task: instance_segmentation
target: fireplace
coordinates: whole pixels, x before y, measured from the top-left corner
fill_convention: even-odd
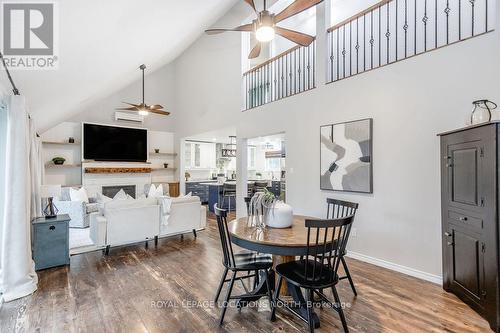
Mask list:
[[[102,189],[102,194],[108,197],[113,198],[122,188],[124,192],[134,198],[136,197],[136,186],[134,185],[118,185],[116,186],[103,186]]]

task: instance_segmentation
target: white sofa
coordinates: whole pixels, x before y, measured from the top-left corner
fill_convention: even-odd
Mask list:
[[[95,245],[99,248],[106,248],[107,254],[110,247],[146,241],[153,239],[192,232],[196,237],[196,231],[206,227],[206,207],[202,206],[199,197],[189,197],[173,198],[167,222],[163,218],[158,200],[154,198],[112,201],[105,204],[101,207],[101,212],[91,214],[90,225],[90,236]]]

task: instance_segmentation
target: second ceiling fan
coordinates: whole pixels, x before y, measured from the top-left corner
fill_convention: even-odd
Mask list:
[[[281,36],[297,44],[304,46],[308,46],[314,41],[314,37],[300,32],[276,26],[276,24],[288,18],[298,14],[322,2],[324,0],[297,0],[292,3],[282,11],[277,14],[272,13],[267,10],[267,1],[264,0],[264,9],[259,12],[256,9],[254,0],[243,0],[251,6],[257,15],[257,18],[250,23],[231,29],[212,29],[206,30],[206,34],[213,35],[229,31],[248,32],[253,32],[258,42],[251,51],[248,58],[252,59],[259,56],[262,48],[262,43],[268,42],[273,40],[276,34]]]

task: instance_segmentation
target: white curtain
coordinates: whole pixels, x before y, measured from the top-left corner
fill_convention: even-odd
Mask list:
[[[7,104],[7,125],[6,136],[4,184],[4,199],[3,218],[0,222],[0,291],[3,302],[11,301],[33,293],[37,287],[37,279],[31,254],[30,223],[33,217],[40,216],[40,204],[38,192],[40,187],[42,166],[40,155],[40,143],[36,136],[33,124],[29,118],[26,108],[24,96],[9,96]]]

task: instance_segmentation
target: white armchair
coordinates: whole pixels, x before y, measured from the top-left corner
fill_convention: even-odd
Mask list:
[[[62,189],[61,195],[61,199],[55,199],[54,203],[58,210],[59,214],[68,214],[71,219],[69,227],[74,228],[85,228],[89,226],[90,222],[90,214],[98,211],[99,207],[97,203],[87,203],[80,201],[71,201],[69,193],[70,188],[68,187]]]

